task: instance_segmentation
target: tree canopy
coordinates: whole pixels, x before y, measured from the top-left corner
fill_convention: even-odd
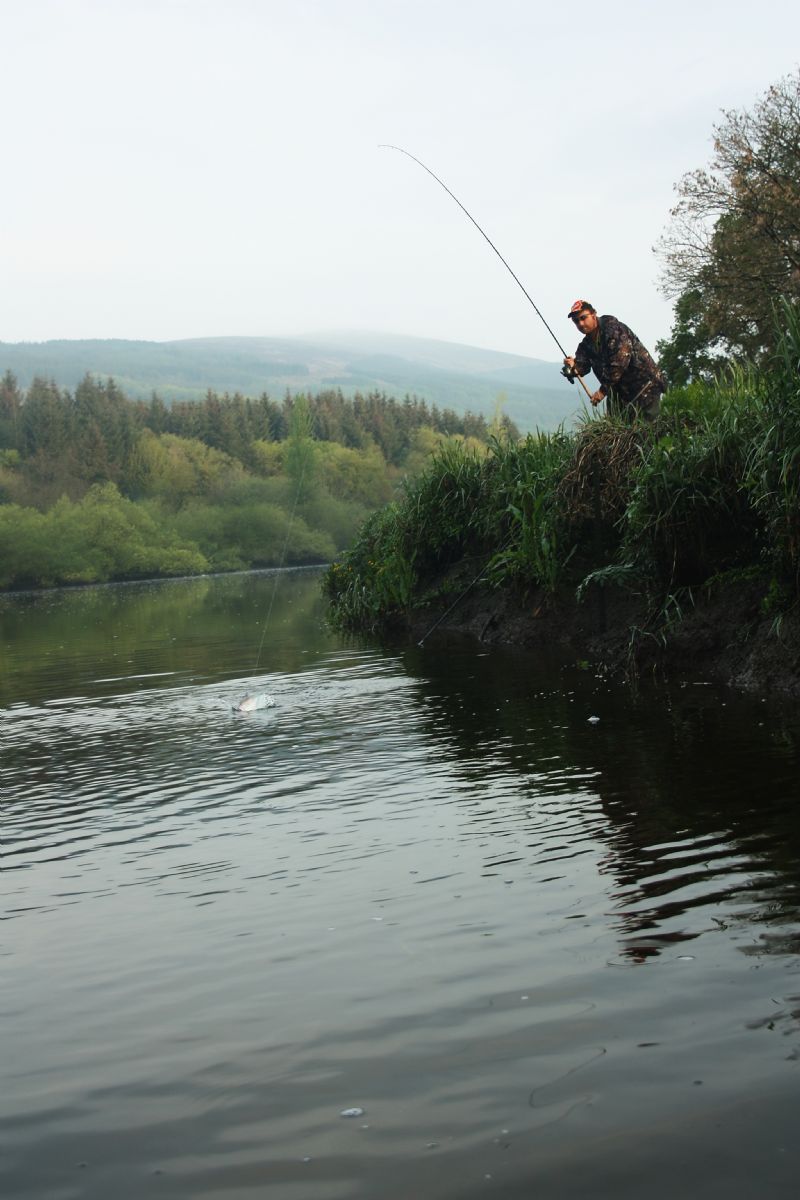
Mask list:
[[[485,447],[490,433],[483,417],[443,410],[411,396],[399,401],[376,392],[347,399],[338,391],[286,396],[278,403],[264,394],[257,399],[208,391],[203,400],[167,405],[155,395],[149,402],[129,400],[113,379],[102,381],[87,375],[72,393],[40,378],[23,391],[11,371],[0,377],[0,588],[55,584],[326,561],[350,541],[368,514],[391,499],[407,474],[423,469],[435,448],[452,437]],[[516,432],[505,419],[494,433]]]
[[[677,184],[678,202],[671,212],[671,222],[656,249],[664,263],[663,290],[676,299],[676,322],[671,339],[658,345],[662,362],[673,383],[713,371],[715,350],[733,357],[759,359],[775,350],[776,325],[773,310],[777,297],[800,302],[800,69],[771,86],[750,110],[724,111],[722,120],[714,127],[714,152],[709,166],[688,172]]]

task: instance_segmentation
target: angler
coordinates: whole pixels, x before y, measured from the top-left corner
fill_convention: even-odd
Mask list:
[[[640,417],[649,423],[657,416],[661,396],[666,389],[665,378],[648,351],[629,327],[611,315],[598,316],[594,307],[587,300],[575,300],[568,315],[583,336],[574,356],[565,357],[562,372],[572,383],[575,377],[581,378],[591,370],[601,385],[589,398],[594,407],[605,398],[608,414],[630,420]]]

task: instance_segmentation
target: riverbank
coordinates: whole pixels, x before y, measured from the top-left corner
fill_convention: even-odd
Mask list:
[[[395,635],[417,641],[441,640],[457,635],[487,646],[514,646],[575,662],[585,662],[608,674],[635,680],[654,675],[674,679],[703,677],[747,692],[800,698],[800,615],[796,609],[776,616],[769,611],[769,581],[762,576],[676,597],[672,612],[654,614],[643,597],[608,589],[578,601],[573,590],[550,596],[542,588],[528,590],[475,588],[448,614],[446,605],[429,604],[394,619]]]
[[[788,313],[781,355],[768,370],[732,368],[724,379],[668,392],[656,423],[642,427],[594,415],[577,430],[530,436],[523,441],[495,439],[485,454],[470,453],[458,444],[443,448],[423,475],[407,484],[403,500],[376,513],[364,524],[354,545],[330,568],[324,580],[333,619],[346,629],[373,631],[400,626],[419,638],[445,613],[441,628],[468,632],[483,642],[552,647],[615,672],[696,672],[748,689],[800,695],[800,405],[797,365],[800,361],[800,315]]]

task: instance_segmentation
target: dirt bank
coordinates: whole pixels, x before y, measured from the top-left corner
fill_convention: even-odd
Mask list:
[[[649,674],[702,676],[748,691],[800,697],[800,616],[796,608],[778,617],[766,609],[764,580],[685,595],[665,613],[654,616],[641,598],[613,588],[598,590],[579,604],[571,592],[552,598],[540,594],[476,589],[463,599],[429,637],[437,637],[454,632],[471,635],[483,644],[517,645],[527,648],[557,649],[568,656],[594,663],[613,673],[631,676]],[[419,641],[448,608],[444,603],[415,610],[408,619],[407,633]]]

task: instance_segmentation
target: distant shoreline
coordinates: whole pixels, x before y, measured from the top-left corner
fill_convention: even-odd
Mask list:
[[[0,589],[0,598],[46,595],[61,591],[71,592],[101,588],[115,588],[168,583],[190,582],[202,579],[244,575],[273,574],[277,572],[292,573],[311,571],[319,571],[330,565],[326,560],[307,564],[245,568],[228,571],[207,571],[194,574],[150,576],[145,577],[87,582],[61,583],[50,586]]]

